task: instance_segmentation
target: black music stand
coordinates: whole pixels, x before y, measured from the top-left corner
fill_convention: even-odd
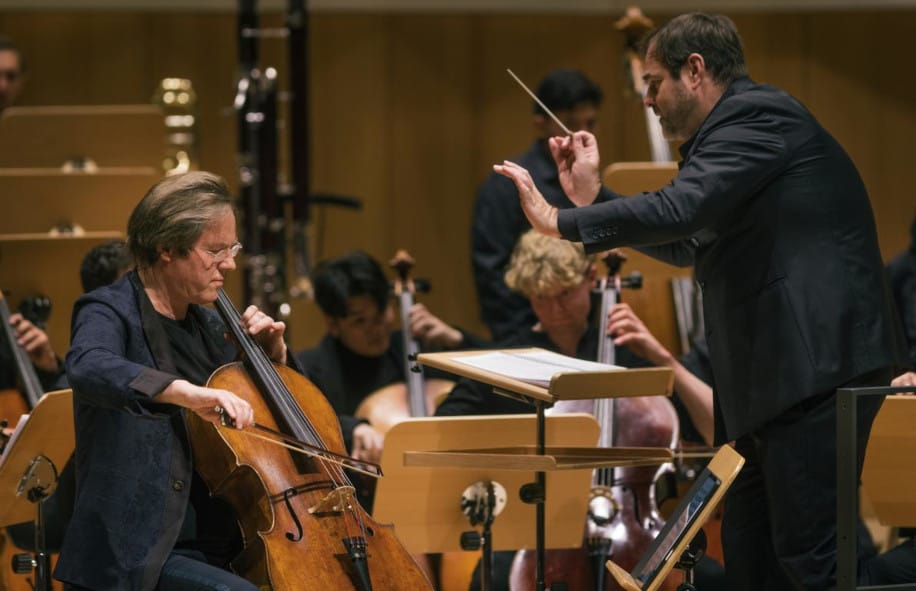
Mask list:
[[[34,590],[39,591],[51,591],[50,557],[45,547],[43,504],[57,486],[58,466],[63,466],[73,451],[75,439],[72,412],[72,390],[62,390],[45,394],[29,415],[23,416],[0,457],[0,518],[0,528],[35,519],[35,553],[30,565],[36,572]]]

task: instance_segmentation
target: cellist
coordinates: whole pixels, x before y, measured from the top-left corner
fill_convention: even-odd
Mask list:
[[[590,293],[596,274],[594,258],[586,256],[582,246],[545,236],[531,230],[523,235],[514,249],[505,276],[506,284],[529,300],[538,321],[500,343],[500,347],[539,347],[586,360],[596,359],[599,338],[598,331],[589,320],[591,313]],[[682,437],[706,444],[712,439],[711,389],[693,375],[656,340],[627,304],[619,304],[611,308],[609,330],[617,343],[617,364],[627,367],[643,367],[654,361],[672,366],[675,374],[675,395],[671,398],[677,408]],[[534,411],[531,405],[493,394],[490,386],[469,380],[461,380],[437,409],[436,416],[525,413]],[[696,571],[698,589],[721,589],[721,567],[704,558]],[[515,552],[496,553],[493,563],[494,590],[508,590],[510,564]],[[478,589],[479,577],[474,576],[471,589]]]
[[[372,393],[391,384],[405,381],[402,340],[395,330],[389,283],[379,263],[363,251],[355,251],[320,264],[313,275],[316,302],[324,315],[327,331],[316,347],[295,354],[309,378],[324,393],[338,414],[348,451],[357,459],[377,462],[383,446],[383,434],[366,420],[356,418],[354,414],[361,402]],[[426,347],[442,349],[475,348],[485,344],[478,337],[448,324],[430,312],[423,304],[415,303],[409,311],[411,333]]]
[[[253,424],[252,406],[229,391],[203,387],[213,370],[236,357],[236,346],[224,338],[225,329],[216,312],[203,306],[213,302],[241,247],[237,239],[236,220],[228,188],[222,179],[205,171],[167,177],[153,186],[131,213],[127,228],[128,248],[137,268],[111,285],[82,296],[74,307],[71,346],[66,358],[67,374],[74,393],[77,491],[74,509],[54,575],[71,589],[161,591],[189,589],[226,589],[254,591],[255,586],[224,569],[234,550],[235,519],[209,500],[206,490],[196,480],[185,422],[188,411],[216,424],[224,411],[240,429]],[[242,314],[242,324],[276,364],[291,361],[284,339],[285,326],[252,306]]]

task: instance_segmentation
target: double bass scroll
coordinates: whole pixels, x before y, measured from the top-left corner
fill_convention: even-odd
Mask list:
[[[625,37],[625,45],[624,56],[632,90],[642,99],[645,95],[645,90],[642,78],[643,69],[638,47],[641,39],[654,25],[652,21],[644,15],[638,7],[629,7],[624,16],[615,22],[615,28],[623,33]],[[670,162],[674,160],[670,146],[664,135],[659,118],[652,109],[643,105],[643,109],[653,162]]]

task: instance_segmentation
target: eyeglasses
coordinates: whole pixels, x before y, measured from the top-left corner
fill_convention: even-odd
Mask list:
[[[237,242],[229,246],[218,250],[202,249],[210,255],[214,263],[219,263],[224,261],[229,258],[234,258],[239,254],[243,247],[241,243]]]

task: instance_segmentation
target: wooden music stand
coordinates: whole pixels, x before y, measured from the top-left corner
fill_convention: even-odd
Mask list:
[[[0,527],[35,520],[36,554],[33,562],[35,573],[34,589],[38,591],[48,591],[52,590],[50,558],[45,546],[43,509],[44,501],[53,493],[56,486],[59,472],[71,454],[75,445],[74,427],[72,412],[72,391],[68,389],[45,394],[27,417],[21,419],[0,457]]]
[[[479,481],[498,481],[511,496],[532,478],[527,471],[491,461],[486,452],[494,448],[523,447],[536,438],[536,417],[532,415],[480,416],[421,418],[399,422],[387,433],[381,463],[385,475],[377,484],[373,515],[378,521],[394,523],[399,537],[412,553],[437,553],[463,550],[460,543],[461,534],[471,528],[461,506],[461,494],[468,486]],[[548,481],[547,495],[550,500],[548,522],[550,534],[547,543],[549,547],[574,547],[581,544],[582,534],[581,517],[586,511],[590,474],[585,470],[556,471]],[[494,550],[512,550],[534,546],[533,507],[510,498],[494,524]],[[600,429],[593,416],[581,414],[548,416],[548,446],[567,447],[592,447],[597,443]],[[476,465],[462,465],[464,459],[468,462],[478,453]],[[468,452],[467,456],[449,452],[460,448]],[[512,458],[503,453],[501,459]]]
[[[547,450],[545,409],[557,401],[620,397],[670,395],[673,387],[673,372],[667,368],[643,368],[635,369],[611,368],[594,371],[561,371],[553,375],[546,386],[466,364],[461,358],[494,354],[515,356],[552,354],[541,348],[518,349],[430,353],[417,355],[418,363],[492,385],[495,393],[529,402],[536,410],[535,445],[522,448],[506,447],[486,450],[485,465],[497,462],[535,472],[535,483],[527,485],[528,501],[535,505],[536,553],[537,559],[535,588],[540,591],[545,588],[544,574],[545,530],[546,471],[556,469],[592,469],[606,466],[663,464],[672,458],[670,450],[638,448],[567,448]],[[452,451],[450,463],[437,465],[479,465],[481,450]],[[581,511],[575,522],[581,526]],[[629,454],[625,459],[620,454]]]
[[[668,575],[712,513],[736,477],[744,463],[744,458],[727,444],[719,450],[700,474],[634,569],[632,575],[611,560],[607,561],[606,566],[619,585],[626,591],[655,591],[661,587]]]
[[[35,504],[27,498],[26,491],[19,491],[23,479],[36,457],[43,456],[56,467],[62,467],[73,452],[75,441],[72,408],[72,391],[68,389],[46,393],[32,410],[24,424],[17,425],[16,431],[6,446],[0,460],[0,527],[35,519]]]
[[[137,166],[159,167],[166,150],[166,130],[164,117],[160,108],[153,105],[133,105],[12,107],[5,110],[0,118],[0,167],[60,167],[68,161],[89,159],[100,167]]]
[[[862,490],[871,502],[876,516],[885,525],[901,527],[916,527],[916,460],[916,435],[912,429],[916,421],[916,397],[909,395],[895,395],[886,398],[872,426],[862,473]]]

